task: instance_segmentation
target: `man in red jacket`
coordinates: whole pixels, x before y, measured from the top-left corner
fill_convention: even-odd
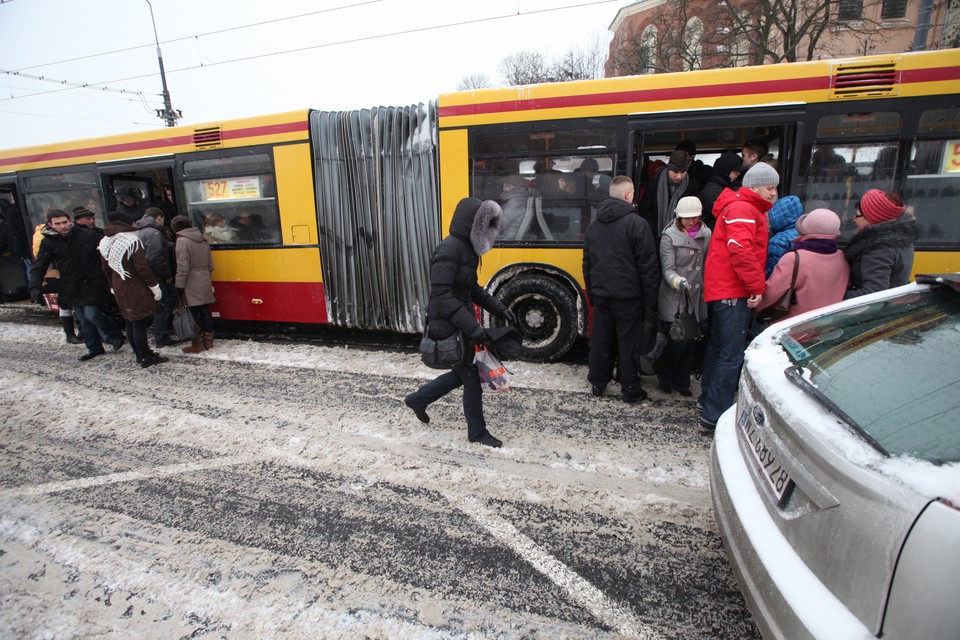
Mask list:
[[[714,212],[717,219],[708,251],[704,271],[704,299],[708,305],[711,325],[709,339],[704,357],[699,405],[699,423],[704,429],[713,430],[721,414],[733,404],[752,318],[752,311],[762,300],[765,289],[765,265],[767,253],[768,228],[765,214],[776,200],[779,175],[770,165],[761,162],[748,169],[743,178],[743,186],[737,191],[726,189],[719,195],[714,206]]]

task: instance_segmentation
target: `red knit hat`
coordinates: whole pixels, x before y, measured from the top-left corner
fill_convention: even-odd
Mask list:
[[[870,189],[864,193],[860,201],[860,209],[865,218],[871,223],[878,223],[892,220],[900,216],[905,211],[905,206],[896,204],[889,199],[883,191],[876,189]]]

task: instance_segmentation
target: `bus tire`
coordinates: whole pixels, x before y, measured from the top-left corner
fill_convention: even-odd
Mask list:
[[[542,276],[520,276],[506,283],[497,293],[501,302],[514,311],[518,320],[518,328],[524,336],[521,350],[520,359],[533,362],[547,362],[559,360],[572,346],[578,335],[577,309],[572,292],[555,279]]]

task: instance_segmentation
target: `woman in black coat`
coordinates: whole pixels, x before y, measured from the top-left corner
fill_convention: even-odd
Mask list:
[[[427,334],[434,339],[445,339],[461,331],[464,342],[464,361],[421,387],[403,400],[422,423],[429,423],[426,407],[458,387],[463,386],[463,406],[468,428],[468,441],[499,448],[502,443],[487,430],[483,414],[481,384],[477,367],[473,362],[474,346],[489,341],[484,330],[477,321],[473,308],[474,303],[512,324],[516,321],[515,314],[478,284],[477,275],[479,256],[491,250],[499,231],[502,215],[501,207],[495,201],[464,198],[457,205],[449,229],[450,233],[438,246],[431,260],[430,271],[431,288],[427,314]]]

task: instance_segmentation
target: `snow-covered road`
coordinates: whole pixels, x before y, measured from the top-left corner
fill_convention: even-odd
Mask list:
[[[757,638],[711,519],[707,460],[711,441],[694,426],[694,400],[652,391],[649,401],[633,407],[615,397],[592,398],[582,365],[511,363],[516,388],[484,397],[488,424],[505,445],[495,450],[468,443],[457,392],[431,407],[432,423],[422,426],[400,399],[432,374],[414,355],[361,349],[219,340],[214,350],[193,357],[168,348],[169,363],[148,369],[136,367],[129,347],[82,364],[76,360],[83,347],[64,344],[60,329],[28,323],[0,308],[0,636],[17,638],[176,637],[395,638]]]

